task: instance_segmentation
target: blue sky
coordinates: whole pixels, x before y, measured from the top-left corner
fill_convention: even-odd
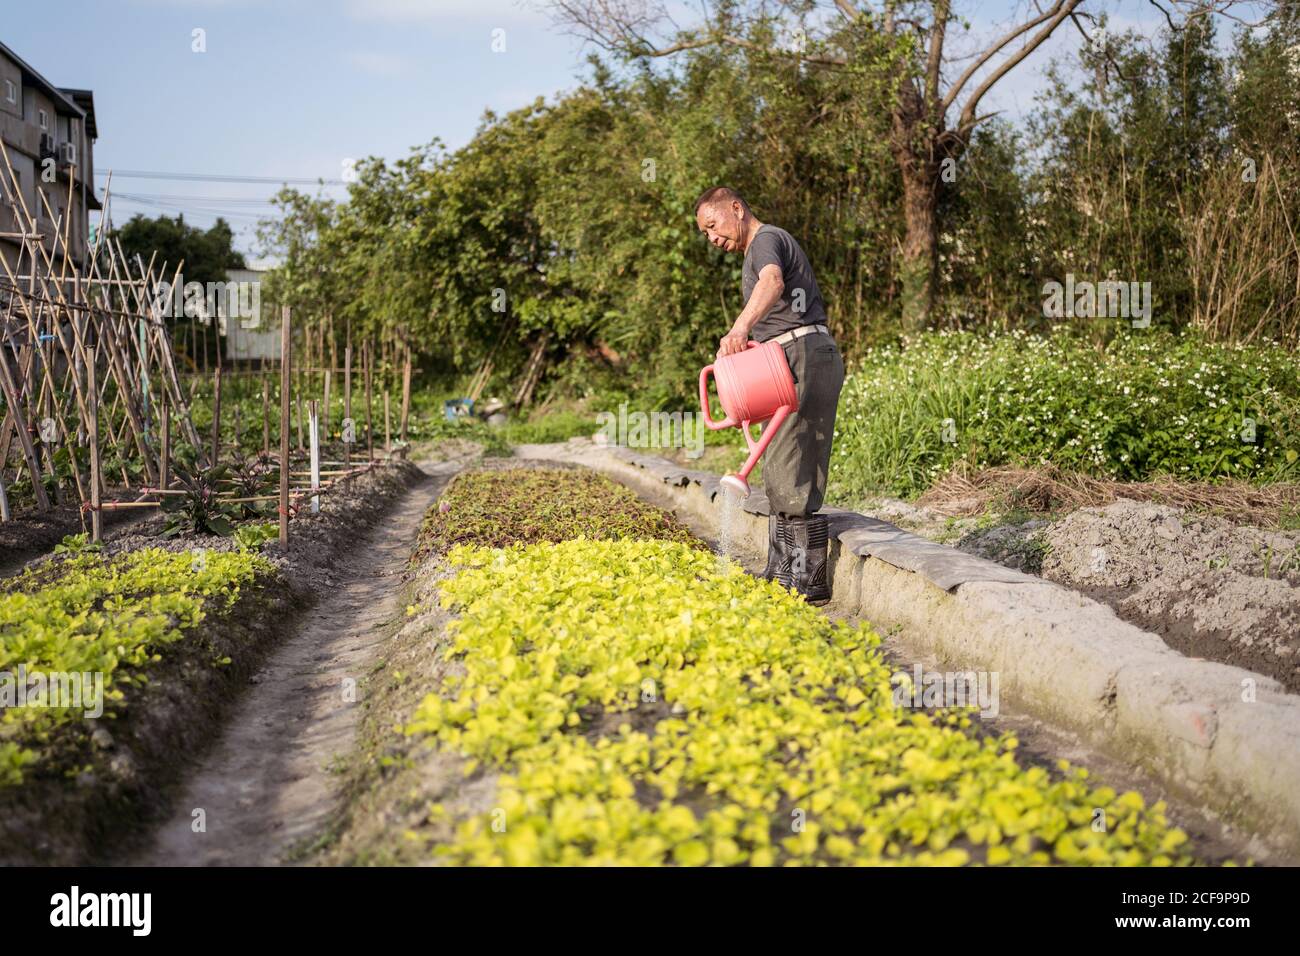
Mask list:
[[[559,29],[533,0],[55,0],[28,3],[6,0],[1,39],[56,85],[93,89],[100,134],[95,153],[97,170],[152,171],[275,177],[341,179],[344,161],[372,154],[394,159],[436,136],[454,148],[470,140],[484,109],[508,110],[577,85],[586,74],[582,43]],[[120,223],[136,211],[154,215],[183,208],[193,223],[206,226],[222,211],[237,230],[241,249],[253,251],[252,226],[275,184],[170,181],[122,177],[114,180],[114,219]],[[1005,80],[989,105],[1015,115],[1030,107],[1044,65],[1078,46],[1078,34],[1071,28]],[[971,16],[973,37],[987,36],[1028,5],[1022,0],[958,4]],[[1118,26],[1152,27],[1158,14],[1143,0],[1114,0],[1092,5],[1110,11]],[[505,52],[493,52],[494,30],[504,30]],[[203,29],[206,52],[193,52],[195,29]]]

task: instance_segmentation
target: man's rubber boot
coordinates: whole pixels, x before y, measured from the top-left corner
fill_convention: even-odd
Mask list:
[[[829,602],[831,595],[828,578],[828,548],[829,532],[827,518],[821,514],[807,517],[790,517],[786,519],[786,543],[791,563],[792,586],[811,605],[820,606]]]
[[[787,521],[781,514],[769,514],[769,537],[767,557],[767,564],[760,577],[766,580],[774,580],[786,587],[791,586],[791,557],[787,546],[785,529]]]

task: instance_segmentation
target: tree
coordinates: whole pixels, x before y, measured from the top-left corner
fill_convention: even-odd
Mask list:
[[[220,217],[208,230],[202,230],[185,222],[182,214],[172,218],[163,215],[153,220],[137,214],[115,232],[128,259],[133,259],[137,254],[146,265],[156,253],[156,267],[167,264],[173,269],[182,263],[185,282],[223,282],[227,280],[227,270],[247,268],[244,256],[233,248],[233,231],[226,221]]]
[[[959,22],[950,0],[831,0],[829,6],[816,0],[708,0],[701,24],[680,29],[662,5],[629,4],[618,0],[549,0],[556,19],[604,49],[633,60],[644,60],[712,46],[732,46],[793,60],[810,68],[854,69],[888,87],[889,143],[901,185],[904,234],[899,277],[903,288],[902,319],[906,331],[930,324],[935,301],[938,245],[937,215],[946,172],[969,146],[975,129],[994,114],[980,113],[980,105],[990,90],[1045,42],[1068,18],[1087,36],[1080,19],[1096,20],[1080,0],[1055,0],[1015,19],[1009,29],[962,57],[950,50],[949,27]],[[1161,7],[1172,24],[1175,11],[1193,19],[1236,6],[1239,0],[1169,0],[1168,9]],[[965,64],[954,80],[947,75],[960,62]],[[873,92],[879,83],[866,84]]]

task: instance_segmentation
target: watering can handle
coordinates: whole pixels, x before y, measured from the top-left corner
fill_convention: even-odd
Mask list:
[[[700,376],[700,400],[703,418],[707,427],[714,431],[734,426],[738,423],[728,416],[721,421],[716,421],[710,416],[707,378],[714,370],[714,365],[710,364],[702,369]]]
[[[714,365],[710,364],[702,369],[700,377],[700,399],[703,416],[706,424],[711,430],[719,430],[730,427],[734,427],[739,424],[728,415],[723,421],[715,421],[710,417],[707,384],[708,375],[714,371]],[[747,343],[747,348],[757,348],[761,343],[750,339]],[[752,449],[754,442],[750,439],[747,423],[744,428],[747,441]]]

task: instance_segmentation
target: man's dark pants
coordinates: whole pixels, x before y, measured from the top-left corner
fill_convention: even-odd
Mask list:
[[[762,459],[763,484],[772,512],[797,517],[810,516],[821,508],[825,495],[838,400],[845,376],[843,360],[834,339],[824,333],[812,333],[782,344],[796,382],[799,410],[787,417]]]

